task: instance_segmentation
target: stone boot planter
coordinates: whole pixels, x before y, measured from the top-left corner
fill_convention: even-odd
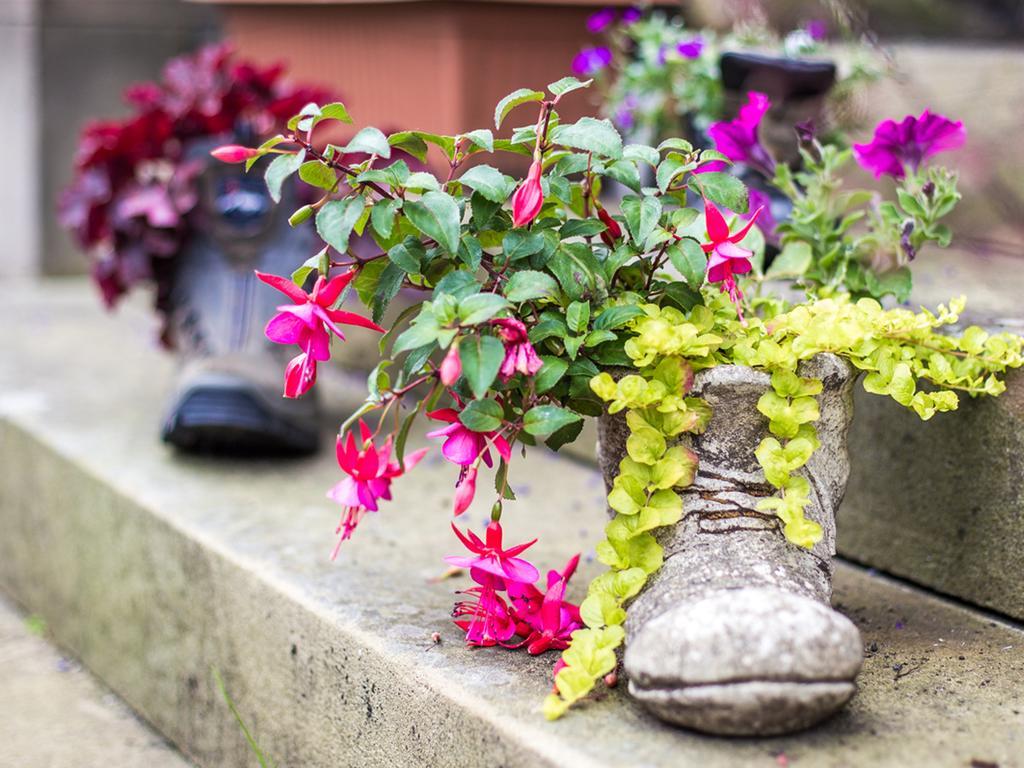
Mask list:
[[[811,726],[839,710],[853,695],[863,655],[860,633],[850,620],[830,608],[836,514],[850,472],[845,441],[852,412],[853,369],[834,355],[820,355],[802,366],[800,374],[823,379],[818,430],[821,446],[800,473],[810,481],[813,501],[804,513],[823,527],[823,539],[810,551],[787,542],[776,516],[755,510],[759,499],[774,494],[756,460],[753,450],[768,433],[766,421],[756,408],[757,399],[769,388],[769,374],[748,367],[725,365],[697,373],[693,394],[704,398],[714,410],[708,431],[692,440],[700,465],[694,484],[683,491],[684,519],[658,536],[665,550],[665,564],[629,607],[624,665],[631,693],[663,720],[705,732],[732,735],[766,735],[787,733]],[[622,415],[599,419],[599,459],[609,488],[623,457],[628,430]]]

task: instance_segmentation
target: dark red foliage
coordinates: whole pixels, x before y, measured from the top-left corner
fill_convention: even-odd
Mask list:
[[[323,103],[332,99],[326,91],[313,87],[292,85],[284,81],[282,64],[264,67],[234,58],[228,44],[218,44],[167,62],[160,81],[132,85],[123,96],[134,113],[126,119],[91,122],[83,129],[76,155],[74,180],[62,191],[58,204],[58,219],[91,258],[93,276],[107,305],[112,306],[132,286],[147,279],[157,282],[157,309],[164,313],[172,261],[190,232],[188,215],[197,201],[195,180],[203,165],[197,160],[185,160],[189,141],[229,135],[243,129],[248,136],[264,137],[284,127],[284,122],[310,101]]]

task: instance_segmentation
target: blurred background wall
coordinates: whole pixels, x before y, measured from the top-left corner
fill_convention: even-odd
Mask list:
[[[69,178],[78,131],[90,119],[119,116],[125,112],[119,95],[126,85],[157,76],[166,59],[219,36],[219,20],[215,8],[172,0],[0,0],[0,113],[7,140],[16,150],[8,161],[0,191],[0,206],[6,226],[0,242],[0,276],[80,273],[86,263],[57,224],[53,212],[56,195]]]

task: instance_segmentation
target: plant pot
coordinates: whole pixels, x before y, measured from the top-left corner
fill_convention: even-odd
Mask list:
[[[659,531],[666,562],[628,608],[625,667],[630,693],[663,720],[706,732],[735,735],[765,735],[787,733],[811,726],[838,710],[852,697],[863,654],[859,632],[849,620],[829,607],[835,543],[835,513],[844,495],[849,469],[845,440],[852,414],[853,369],[837,356],[820,355],[802,365],[800,374],[823,380],[817,428],[821,446],[800,473],[811,483],[812,500],[804,515],[822,526],[823,538],[809,551],[786,541],[778,517],[757,510],[757,501],[776,492],[767,482],[753,452],[768,432],[766,420],[755,407],[759,398],[771,385],[767,372],[728,364],[698,372],[692,394],[704,398],[714,411],[706,433],[687,439],[700,462],[694,483],[682,492],[684,517],[677,525]],[[623,414],[599,418],[599,461],[608,488],[617,474],[629,432]]]

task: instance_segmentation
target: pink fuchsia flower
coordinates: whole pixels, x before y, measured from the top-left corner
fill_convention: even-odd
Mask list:
[[[596,74],[610,65],[613,60],[613,53],[608,47],[600,46],[598,47],[585,47],[579,51],[572,61],[572,69],[575,75],[588,76]]]
[[[458,516],[465,512],[471,504],[475,496],[478,465],[474,464],[463,471],[456,486],[453,509],[454,516]]]
[[[966,139],[966,131],[961,121],[954,122],[941,115],[933,114],[926,110],[919,117],[907,116],[899,124],[890,119],[879,123],[870,142],[853,145],[854,155],[861,166],[874,173],[876,179],[884,174],[903,179],[909,169],[914,173],[927,157],[942,152],[956,149],[962,146]]]
[[[504,589],[510,583],[532,584],[539,576],[537,569],[528,561],[517,556],[534,544],[537,539],[505,549],[502,542],[503,534],[499,521],[491,521],[487,527],[484,541],[468,529],[464,535],[453,523],[452,528],[456,535],[471,554],[470,556],[449,556],[444,559],[451,565],[469,569],[471,578],[483,586]]]
[[[222,162],[234,164],[241,163],[253,158],[261,156],[260,150],[237,145],[225,145],[213,149],[210,153],[214,158]]]
[[[615,9],[608,7],[600,10],[589,16],[586,22],[587,29],[590,33],[595,34],[602,32],[615,22],[616,14]]]
[[[304,352],[291,360],[286,367],[285,374],[284,396],[288,398],[298,398],[310,390],[315,383],[317,375],[317,361]]]
[[[439,371],[439,376],[440,380],[444,386],[451,386],[460,378],[462,369],[457,340],[451,346],[440,366]]]
[[[518,372],[530,377],[534,374],[544,365],[529,340],[525,325],[516,318],[500,318],[489,321],[497,329],[497,333],[505,347],[505,356],[498,373],[504,381],[508,379]]]
[[[293,386],[292,391],[306,391],[314,380],[316,362],[330,359],[330,334],[334,334],[343,341],[345,337],[339,326],[343,324],[364,327],[384,333],[384,329],[372,321],[357,314],[340,310],[331,309],[343,290],[356,275],[355,270],[328,280],[322,276],[318,277],[312,292],[308,294],[289,279],[256,271],[256,275],[260,280],[288,296],[295,303],[278,307],[278,313],[267,324],[265,334],[271,341],[281,344],[298,344],[306,358],[295,358],[288,368],[301,365],[304,373],[298,380],[307,382],[305,386]],[[286,375],[286,394],[289,389]]]
[[[477,586],[459,593],[470,597],[470,599],[457,602],[453,610],[454,623],[466,632],[466,643],[472,646],[487,647],[507,643],[515,634],[517,625],[506,603],[493,587]]]
[[[512,214],[514,227],[522,227],[531,223],[539,213],[543,204],[543,193],[540,180],[542,169],[541,160],[534,160],[529,169],[527,177],[513,194],[512,199]]]
[[[753,267],[750,261],[752,252],[737,245],[745,237],[763,209],[758,207],[742,229],[735,233],[730,233],[728,225],[721,213],[710,201],[705,200],[705,216],[707,232],[711,242],[700,246],[708,256],[707,271],[707,282],[712,283],[721,283],[721,290],[728,293],[730,298],[736,306],[742,321],[742,311],[740,305],[743,296],[735,280],[735,275],[749,273]]]
[[[610,248],[614,248],[616,244],[622,237],[622,229],[618,222],[602,207],[598,207],[598,218],[607,228],[599,234],[603,242]]]
[[[709,135],[715,143],[715,148],[735,162],[742,162],[756,168],[769,176],[773,175],[775,162],[761,143],[759,137],[759,127],[764,115],[772,105],[769,99],[764,93],[752,91],[747,94],[748,100],[740,109],[736,118],[732,121],[713,123],[708,130]]]
[[[359,423],[361,446],[357,443],[354,435],[350,430],[346,441],[339,436],[337,441],[336,452],[338,464],[346,476],[327,492],[327,497],[343,505],[342,517],[336,532],[340,536],[330,558],[335,559],[342,542],[349,539],[364,515],[378,510],[380,500],[391,500],[390,481],[411,469],[423,458],[428,449],[421,449],[408,455],[401,464],[391,458],[392,443],[390,436],[382,448],[376,448],[373,442],[373,433],[361,419]]]
[[[463,425],[459,419],[459,413],[453,409],[447,408],[430,412],[426,415],[432,419],[449,423],[445,427],[426,433],[429,438],[444,437],[445,441],[442,447],[442,454],[450,461],[460,466],[467,467],[481,460],[489,467],[493,466],[489,446],[493,445],[501,457],[507,462],[511,459],[511,447],[500,431],[488,432],[475,432]]]
[[[513,612],[519,622],[517,633],[525,637],[523,643],[531,655],[536,655],[551,649],[564,649],[569,646],[571,633],[583,626],[578,606],[565,601],[564,597],[568,582],[578,565],[579,555],[575,555],[561,572],[553,570],[547,574],[547,589],[543,594],[532,584],[524,585],[512,582],[508,586],[509,595],[513,605]]]

